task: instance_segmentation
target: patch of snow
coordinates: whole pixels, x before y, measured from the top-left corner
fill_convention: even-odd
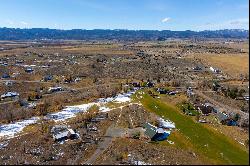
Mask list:
[[[147,163],[143,161],[137,160],[134,158],[135,157],[130,154],[128,154],[128,157],[131,163],[131,164],[138,165],[152,165],[149,163]]]
[[[139,160],[134,163],[137,165],[150,165],[150,164],[143,162],[145,161],[139,161]],[[136,164],[136,162],[137,162],[137,163]]]
[[[119,103],[126,102],[127,102],[131,101],[130,96],[132,95],[126,94],[119,94],[119,95],[115,97],[114,101]]]
[[[118,102],[116,103],[130,102],[131,100],[131,95],[135,93],[135,91],[131,91],[126,93],[120,94],[118,94],[118,95],[114,97],[102,98],[98,99],[97,102],[105,103],[110,102]]]
[[[175,123],[170,121],[171,120],[165,120],[162,118],[158,118],[158,119],[160,126],[160,127],[172,129],[173,128],[175,128]]]
[[[238,141],[241,145],[245,146],[245,144],[239,141]]]
[[[113,97],[109,97],[107,98],[101,98],[97,100],[97,102],[108,103],[106,102],[111,102],[115,99]]]
[[[25,127],[29,125],[34,124],[39,120],[39,117],[35,117],[25,120],[21,121],[8,124],[4,125],[1,125],[0,128],[0,137],[8,137],[12,138],[17,134],[21,132]]]
[[[170,144],[174,144],[174,142],[172,141],[168,140],[166,141]]]
[[[95,105],[95,103],[87,103],[89,104],[85,104],[73,106],[67,106],[66,108],[59,112],[50,114],[46,116],[49,119],[51,119],[55,121],[56,122],[60,121],[64,121],[70,118],[75,117],[77,113],[82,112],[84,112],[88,110],[91,106]]]
[[[28,104],[28,108],[32,108],[36,107],[36,103],[34,102]]]
[[[213,72],[216,70],[212,67],[208,68]]]
[[[110,108],[103,106],[98,109],[102,112],[107,112],[111,110]]]

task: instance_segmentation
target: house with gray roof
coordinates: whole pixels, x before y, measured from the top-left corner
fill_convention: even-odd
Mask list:
[[[161,141],[167,139],[167,138],[170,134],[170,131],[166,131],[162,128],[159,128],[149,123],[146,123],[144,126],[145,130],[146,128],[145,135],[146,135],[153,141]]]

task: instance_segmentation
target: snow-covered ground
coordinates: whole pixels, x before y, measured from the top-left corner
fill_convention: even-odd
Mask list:
[[[111,110],[110,108],[103,106],[98,108],[100,109],[99,110],[102,112],[107,112]]]
[[[102,98],[97,100],[97,102],[95,102],[79,105],[71,106],[67,106],[66,108],[59,112],[50,114],[46,116],[47,118],[52,119],[57,122],[60,121],[64,121],[71,118],[76,116],[76,114],[80,112],[84,112],[88,110],[91,106],[95,105],[100,106],[99,110],[103,112],[106,112],[111,110],[110,108],[103,106],[105,104],[109,102],[114,102],[121,103],[130,102],[131,100],[130,96],[136,92],[134,91],[135,92],[130,92],[122,94],[118,94],[118,95],[114,97]]]
[[[85,104],[73,106],[68,106],[61,111],[56,113],[48,114],[46,117],[46,118],[54,120],[56,122],[60,121],[64,121],[71,118],[75,117],[77,113],[81,112],[85,112],[86,111],[92,106],[98,103],[87,103],[89,104]]]
[[[137,161],[135,158],[132,154],[128,154],[128,160],[129,160],[131,164],[136,165],[152,165],[149,163],[147,163],[143,161],[137,159]]]
[[[32,118],[31,118],[27,120],[20,121],[9,124],[3,125],[0,126],[0,138],[5,136],[6,137],[10,138],[14,137],[15,134],[20,132],[27,126],[31,124],[35,124],[39,119],[38,117],[34,117]]]
[[[175,128],[175,123],[169,120],[165,120],[161,118],[158,118],[158,119],[160,126],[160,127],[165,128],[171,129]]]
[[[100,111],[106,112],[111,110],[110,109],[110,108],[104,106],[106,103],[111,102],[123,103],[132,101],[131,100],[131,95],[135,93],[136,90],[127,93],[119,94],[118,95],[114,97],[104,98],[99,99],[95,102],[84,104],[72,106],[68,106],[61,111],[59,112],[49,114],[45,116],[46,119],[50,119],[56,121],[54,122],[64,121],[71,118],[76,116],[77,113],[87,111],[91,106],[96,105],[100,106]],[[34,117],[29,119],[16,122],[10,124],[0,125],[0,138],[4,137],[9,138],[11,138],[22,131],[25,127],[31,124],[35,124],[39,119],[39,117]]]
[[[131,92],[120,94],[116,95],[118,96],[106,98],[101,98],[96,101],[99,103],[115,102],[117,103],[130,102],[131,100],[131,95],[135,93],[135,91],[131,91]]]

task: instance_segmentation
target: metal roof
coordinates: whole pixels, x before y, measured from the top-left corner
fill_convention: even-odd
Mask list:
[[[57,140],[68,136],[69,131],[63,131],[65,132],[61,132],[57,134],[54,134],[53,137],[56,141]]]
[[[143,126],[146,128],[145,134],[151,138],[153,138],[153,137],[157,132],[157,127],[150,124],[151,123],[147,123]]]

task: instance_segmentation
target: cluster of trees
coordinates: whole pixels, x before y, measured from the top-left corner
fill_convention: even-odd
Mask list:
[[[197,112],[193,105],[189,102],[185,101],[184,101],[182,102],[177,106],[183,111],[183,113],[187,114],[185,115],[198,116],[199,114],[198,110]]]
[[[209,31],[201,31],[199,32],[187,30],[185,31],[175,31],[165,30],[161,31],[155,30],[107,30],[101,29],[87,30],[81,29],[63,30],[43,28],[22,29],[18,28],[7,28],[3,27],[5,28],[0,28],[0,40],[28,40],[53,39],[82,40],[111,40],[115,39],[120,40],[159,40],[157,41],[165,40],[168,38],[243,38],[248,39],[249,31],[245,30],[232,29]]]
[[[222,91],[225,96],[228,97],[233,98],[231,99],[236,99],[238,97],[242,97],[243,95],[244,92],[245,94],[245,90],[244,89],[240,89],[240,90],[236,87],[232,88],[228,88]]]

